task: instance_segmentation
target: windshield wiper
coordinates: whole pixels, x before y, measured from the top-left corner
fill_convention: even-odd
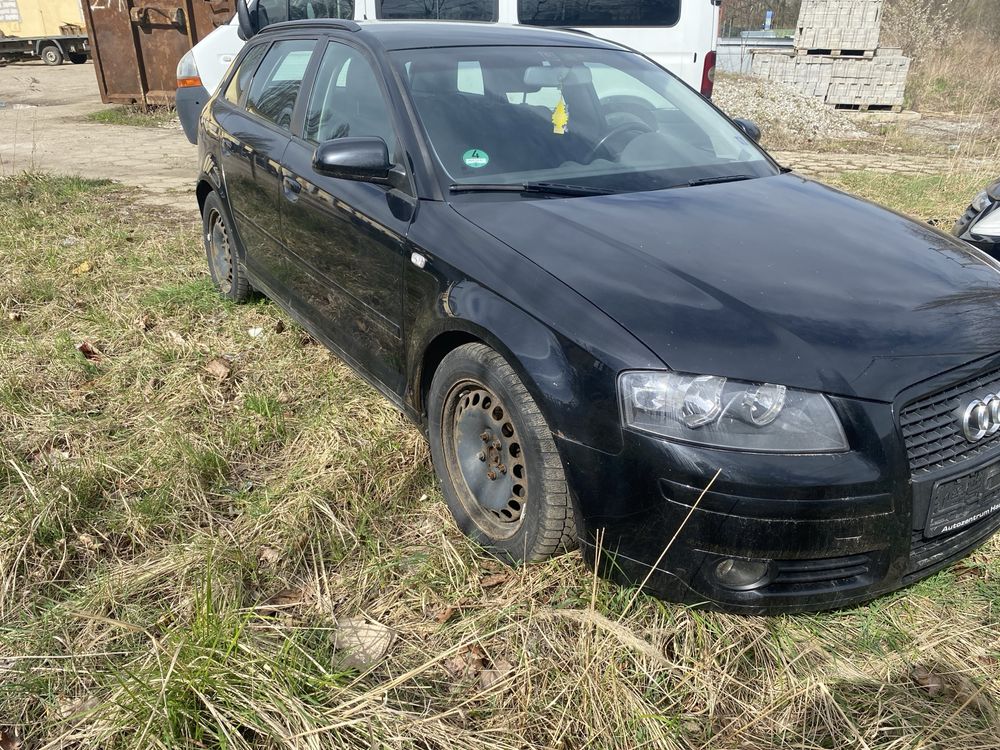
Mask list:
[[[731,175],[711,177],[701,178],[688,181],[688,186],[695,186],[739,181],[753,179],[753,175],[741,174]]]
[[[504,192],[537,193],[568,196],[581,196],[604,195],[612,194],[614,191],[580,185],[546,182],[526,182],[513,184],[497,183],[478,183],[452,184],[449,188],[451,192]]]

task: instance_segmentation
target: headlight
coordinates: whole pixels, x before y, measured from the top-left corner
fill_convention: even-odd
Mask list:
[[[623,420],[626,426],[665,437],[709,446],[763,452],[802,453],[834,452],[848,450],[848,444],[841,424],[829,401],[822,395],[768,383],[750,383],[716,376],[679,374],[670,372],[635,371],[622,374],[619,384]]]

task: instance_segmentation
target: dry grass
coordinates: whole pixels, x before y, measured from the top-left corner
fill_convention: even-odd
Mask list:
[[[197,229],[136,205],[120,187],[76,180],[23,176],[0,181],[0,644],[0,745],[20,736],[25,748],[642,748],[1000,748],[997,702],[1000,697],[1000,543],[994,541],[968,561],[901,593],[849,611],[815,616],[748,618],[706,613],[642,597],[629,609],[632,592],[592,578],[576,554],[515,572],[484,558],[456,532],[439,497],[422,438],[376,395],[265,300],[239,308],[220,301],[207,280]],[[386,660],[364,674],[343,667],[331,644],[337,619],[361,615],[399,633]],[[223,378],[204,369],[217,356],[228,360],[232,372]],[[76,348],[91,343],[90,360]]]

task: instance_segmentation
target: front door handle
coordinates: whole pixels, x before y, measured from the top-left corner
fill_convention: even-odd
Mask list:
[[[302,185],[295,178],[284,176],[282,180],[284,194],[289,201],[294,202],[298,199],[298,195],[301,193]]]

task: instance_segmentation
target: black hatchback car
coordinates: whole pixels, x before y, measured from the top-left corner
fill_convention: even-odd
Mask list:
[[[211,275],[223,294],[241,301],[252,287],[268,295],[426,431],[445,498],[461,529],[492,553],[514,563],[538,560],[578,545],[603,573],[667,598],[751,613],[816,609],[855,603],[922,578],[982,544],[1000,525],[1000,274],[994,261],[968,245],[914,221],[783,170],[754,143],[752,124],[733,122],[677,79],[634,51],[576,32],[458,23],[358,23],[328,20],[278,24],[251,38],[199,122],[201,174],[197,190]]]

